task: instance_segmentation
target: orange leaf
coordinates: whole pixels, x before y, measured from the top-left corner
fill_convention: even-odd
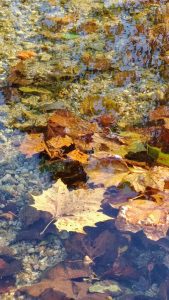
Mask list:
[[[0,214],[0,217],[5,219],[11,221],[14,219],[15,216],[12,212],[8,211],[10,212]]]
[[[49,118],[48,125],[48,136],[51,137],[58,135],[65,136],[65,134],[66,134],[73,138],[84,137],[88,135],[92,135],[96,130],[97,128],[96,124],[88,122],[76,116],[72,113],[66,110],[59,109]]]
[[[62,148],[65,147],[69,147],[72,143],[73,145],[73,140],[68,136],[63,137],[59,136],[55,137],[54,137],[47,141],[46,144],[47,145],[46,150],[48,154],[51,158],[60,157],[62,153]]]
[[[169,117],[169,107],[165,106],[160,106],[154,110],[150,112],[149,116],[151,121],[163,119]]]
[[[24,50],[26,51],[22,51],[17,54],[17,57],[22,60],[25,60],[36,56],[36,53],[34,51],[28,50]]]
[[[76,149],[72,151],[67,154],[67,156],[71,158],[73,160],[79,161],[80,163],[85,164],[87,163],[88,159],[88,155]]]
[[[38,134],[34,133],[36,134],[32,134],[26,135],[26,136],[19,148],[20,151],[28,157],[30,157],[35,154],[39,153],[45,150],[44,135],[42,133]]]

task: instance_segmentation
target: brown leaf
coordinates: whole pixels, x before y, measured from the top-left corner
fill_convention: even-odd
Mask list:
[[[24,86],[28,85],[32,83],[32,79],[30,79],[26,78],[26,68],[24,62],[24,61],[20,60],[22,61],[20,61],[15,65],[17,66],[12,67],[10,71],[10,73],[8,77],[8,82],[11,84],[18,84],[22,86]]]
[[[169,107],[167,106],[160,106],[154,110],[150,112],[149,116],[151,121],[162,119],[167,118],[169,118]]]
[[[67,14],[64,16],[59,17],[57,16],[48,16],[47,19],[53,22],[58,25],[64,26],[75,22],[77,18],[74,14]]]
[[[57,137],[52,137],[52,138],[46,141],[46,149],[45,149],[50,157],[53,158],[57,158],[62,157],[64,152],[63,148],[68,147],[72,145],[73,145],[73,140],[68,136],[63,137],[59,136],[55,136]]]
[[[113,264],[109,269],[108,271],[103,274],[106,275],[123,279],[135,279],[139,277],[139,275],[137,271],[130,263],[126,258],[122,257],[117,257],[116,261]]]
[[[49,118],[48,123],[48,138],[54,137],[58,135],[64,136],[67,135],[72,138],[77,138],[84,137],[88,135],[92,135],[96,130],[97,128],[96,124],[88,122],[84,120],[79,118],[69,111],[59,109],[61,110],[58,110]]]
[[[4,218],[9,221],[12,221],[15,217],[16,215],[9,211],[9,212],[4,213],[0,214],[0,218]]]
[[[96,21],[97,20],[89,20],[86,22],[81,24],[78,30],[78,31],[82,31],[86,33],[87,34],[88,34],[92,33],[97,32],[98,28],[99,30],[99,26]]]
[[[65,241],[65,246],[68,253],[71,258],[75,253],[81,254],[85,258],[86,256],[90,258],[93,262],[96,258],[101,258],[110,262],[115,261],[113,260],[117,257],[118,251],[118,246],[117,237],[116,233],[113,233],[108,230],[105,230],[102,232],[94,238],[89,235],[85,236],[87,235],[77,233],[70,239]]]
[[[136,81],[136,73],[133,69],[133,71],[120,71],[115,74],[114,83],[114,84],[118,86],[122,86],[126,83],[132,82],[132,83]]]
[[[149,187],[162,191],[163,191],[165,186],[165,180],[166,182],[169,178],[169,169],[166,167],[156,166],[148,170],[143,168],[134,166],[133,168],[130,168],[130,172],[124,176],[123,181],[129,182],[135,189],[138,192],[144,192],[148,186]]]
[[[148,238],[154,240],[158,240],[163,237],[165,237],[169,227],[169,221],[168,217],[169,209],[169,197],[164,203],[160,205],[155,202],[147,200],[142,199],[138,200],[134,200],[125,205],[122,206],[115,222],[116,226],[119,230],[136,232],[142,230],[144,231]]]
[[[86,52],[87,53],[83,53],[82,60],[86,66],[93,70],[103,71],[107,71],[107,70],[111,69],[111,60],[104,55],[102,54],[98,54],[94,57],[92,57],[92,55],[90,53]]]
[[[33,297],[40,297],[42,293],[43,293],[48,289],[52,289],[52,290],[64,293],[66,297],[73,298],[80,299],[81,297],[86,295],[87,291],[89,285],[85,282],[81,282],[81,284],[76,284],[76,282],[74,282],[74,279],[82,279],[85,277],[90,277],[92,273],[91,272],[90,268],[81,262],[71,261],[73,262],[66,262],[58,264],[57,266],[52,269],[46,274],[46,278],[42,280],[38,283],[31,285],[33,286],[28,286],[20,288],[19,291],[21,294]]]
[[[97,120],[99,124],[100,125],[104,127],[109,127],[115,124],[116,122],[116,114],[104,114],[99,116],[98,115]]]

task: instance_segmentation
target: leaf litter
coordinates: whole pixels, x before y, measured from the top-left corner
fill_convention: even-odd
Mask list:
[[[10,31],[11,38],[5,42],[2,58],[9,61],[9,71],[2,83],[2,90],[6,97],[8,105],[2,105],[2,111],[6,113],[6,126],[28,131],[18,150],[29,159],[40,156],[43,166],[53,171],[55,183],[39,195],[32,195],[30,205],[40,212],[29,226],[33,228],[37,220],[48,221],[40,227],[41,241],[46,236],[50,227],[60,235],[63,231],[70,232],[70,239],[67,245],[67,252],[71,250],[74,262],[65,261],[65,265],[56,266],[56,273],[53,277],[48,274],[47,278],[31,287],[25,287],[19,291],[28,297],[52,298],[99,299],[107,299],[125,294],[125,300],[128,296],[127,291],[116,284],[114,291],[113,283],[104,279],[125,279],[131,281],[137,279],[146,278],[149,293],[159,269],[165,269],[163,264],[148,261],[143,270],[132,263],[133,248],[134,238],[140,238],[145,250],[147,242],[150,247],[151,241],[140,235],[142,231],[153,242],[167,236],[168,224],[168,188],[169,184],[168,113],[167,101],[168,97],[168,7],[167,3],[138,2],[135,8],[133,2],[119,1],[115,4],[109,3],[93,3],[89,0],[84,3],[74,0],[67,4],[51,0],[44,3],[33,13],[32,18],[36,31],[36,35],[28,21],[28,28],[24,42],[20,44],[13,34],[11,19],[5,18],[3,27]],[[73,265],[78,258],[79,253],[81,262],[76,279],[73,275]],[[52,10],[56,5],[61,6],[61,14]],[[8,212],[2,212],[0,217],[10,219]],[[1,263],[2,268],[8,263],[3,257]],[[85,273],[86,265],[94,273]],[[13,50],[5,51],[12,44]],[[4,69],[5,63],[0,70],[4,74]],[[37,44],[40,35],[42,43]],[[18,26],[24,27],[21,20]],[[8,11],[5,7],[4,12],[9,15]],[[36,43],[31,42],[34,38],[35,34]],[[99,280],[103,278],[103,287]],[[130,29],[127,37],[126,28]]]

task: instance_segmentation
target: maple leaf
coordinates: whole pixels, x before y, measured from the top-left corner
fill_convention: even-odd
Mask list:
[[[32,206],[36,208],[37,210],[46,211],[50,213],[56,221],[55,224],[58,230],[76,231],[77,232],[84,233],[83,227],[87,226],[95,226],[95,223],[105,221],[111,218],[98,211],[100,208],[101,202],[103,199],[103,195],[105,190],[102,188],[92,189],[84,190],[86,189],[81,189],[69,191],[66,185],[59,178],[56,183],[50,188],[46,191],[44,191],[42,195],[38,196],[32,196],[35,202]]]
[[[168,216],[169,210],[169,198],[165,202],[159,205],[158,203],[151,201],[142,199],[138,200],[131,201],[127,204],[123,205],[120,209],[118,216],[115,222],[116,226],[119,230],[136,232],[142,230],[144,231],[148,238],[153,240],[157,240],[163,237],[165,237],[169,227],[169,220]]]

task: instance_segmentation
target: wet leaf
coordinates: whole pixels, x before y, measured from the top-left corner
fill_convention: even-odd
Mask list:
[[[109,187],[113,185],[117,186],[122,182],[124,177],[127,175],[129,170],[127,166],[123,160],[117,157],[109,156],[106,157],[106,153],[104,152],[100,152],[100,156],[99,158],[98,152],[97,156],[91,156],[91,157],[88,164],[85,168],[86,172],[89,177],[89,182],[92,182],[96,184],[100,184],[106,186],[104,187]]]
[[[97,258],[102,259],[103,263],[109,263],[113,261],[114,261],[118,254],[118,246],[119,246],[116,233],[112,232],[108,230],[104,230],[95,237],[91,236],[89,235],[91,234],[86,235],[77,233],[72,237],[65,241],[65,246],[70,258],[72,258],[73,257],[75,253],[80,253],[84,257],[84,261],[86,256],[90,258],[90,263],[95,262]]]
[[[136,232],[142,230],[144,231],[148,238],[154,240],[158,240],[163,237],[165,237],[169,227],[168,212],[169,214],[169,197],[164,203],[160,205],[155,202],[147,200],[142,199],[138,200],[134,200],[127,204],[121,207],[117,218],[115,222],[116,225],[119,230]]]
[[[38,134],[35,133],[27,135],[26,136],[21,144],[19,148],[20,151],[28,157],[30,157],[35,154],[42,152],[45,150],[44,135],[42,133]]]
[[[105,113],[107,114],[109,112],[115,118],[117,117],[117,113],[118,107],[116,102],[112,99],[107,97],[103,97],[99,95],[89,95],[82,101],[81,106],[81,113],[84,114],[92,115],[96,114],[97,115]]]
[[[38,283],[36,283],[31,286],[26,286],[19,289],[20,294],[26,295],[28,296],[41,298],[42,293],[49,289],[53,289],[56,293],[55,295],[57,300],[57,292],[61,292],[70,299],[82,299],[81,297],[86,295],[89,285],[83,281],[78,283],[76,280],[79,280],[85,278],[90,278],[92,273],[89,267],[81,262],[71,261],[73,262],[66,262],[61,263],[47,272],[45,279],[43,279]]]
[[[89,161],[88,160],[89,156],[86,154],[78,150],[74,150],[72,151],[67,154],[67,157],[71,158],[73,160],[79,161],[80,163],[85,164]]]
[[[164,127],[167,129],[169,129],[169,107],[167,106],[161,106],[159,107],[153,111],[151,112],[150,112],[149,116],[151,121],[162,120],[164,121]]]
[[[28,86],[30,87],[25,86],[27,87],[20,87],[19,90],[25,93],[31,93],[35,94],[33,93],[38,94],[50,94],[52,93],[48,90],[44,88],[40,88],[32,87]]]
[[[88,135],[93,135],[93,133],[97,130],[97,126],[96,125],[79,118],[69,111],[59,109],[61,110],[58,110],[49,118],[48,123],[48,136],[53,137],[53,136],[62,135],[62,136],[66,134],[73,138],[77,138],[84,137]]]
[[[79,38],[79,35],[75,33],[65,33],[61,35],[62,39],[69,40],[71,40],[74,39],[72,40],[77,39]]]
[[[28,50],[24,50],[26,51],[22,51],[17,54],[17,57],[21,59],[22,60],[24,60],[32,58],[36,56],[37,55],[34,51]]]
[[[165,181],[168,181],[169,177],[169,169],[166,167],[156,166],[152,168],[151,168],[148,170],[140,167],[136,167],[130,168],[130,172],[123,178],[123,181],[129,182],[134,188],[137,192],[144,192],[148,186],[149,187],[162,191],[163,191],[165,186]]]
[[[102,71],[106,71],[110,69],[111,69],[111,60],[108,58],[103,54],[97,54],[94,58],[91,53],[85,52],[87,53],[83,53],[82,58],[83,63],[90,69],[95,70]]]
[[[162,152],[160,148],[150,146],[149,144],[148,147],[148,153],[150,156],[151,157],[158,163],[166,166],[169,166],[169,153],[166,153]]]
[[[57,158],[62,157],[64,153],[64,149],[62,148],[66,148],[72,145],[73,145],[73,140],[68,136],[63,137],[59,136],[55,136],[57,137],[52,137],[52,138],[46,141],[46,150],[48,154],[51,158]]]
[[[78,27],[78,31],[82,31],[87,34],[88,34],[92,33],[97,32],[98,28],[99,30],[99,25],[98,25],[96,20],[92,19],[94,20],[89,20],[86,22],[81,24],[79,28]]]
[[[69,192],[66,185],[59,179],[52,187],[46,191],[44,191],[42,195],[38,196],[32,196],[35,202],[32,206],[38,210],[45,211],[49,212],[56,221],[55,222],[56,227],[60,230],[74,231],[84,233],[84,226],[94,226],[98,222],[102,222],[111,218],[105,215],[101,211],[99,212],[102,199],[103,199],[104,190],[103,188],[93,189],[87,189],[89,190],[82,189],[74,190]]]

